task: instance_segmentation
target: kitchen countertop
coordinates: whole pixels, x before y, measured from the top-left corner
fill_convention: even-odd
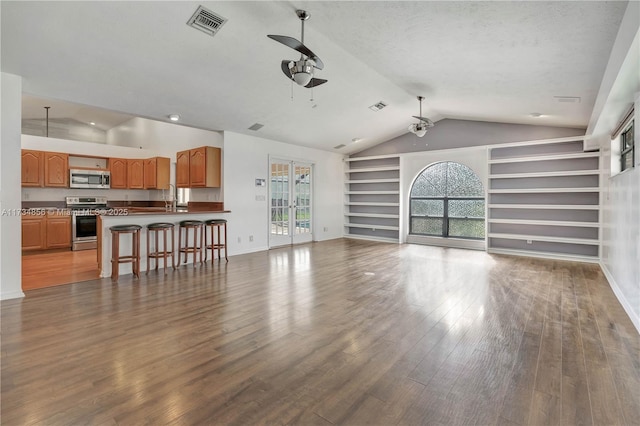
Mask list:
[[[104,216],[134,216],[157,215],[174,215],[178,214],[182,215],[216,213],[230,213],[230,210],[220,210],[196,208],[178,208],[170,210],[166,210],[165,208],[157,207],[118,207],[114,208],[108,208],[105,213],[100,214]]]

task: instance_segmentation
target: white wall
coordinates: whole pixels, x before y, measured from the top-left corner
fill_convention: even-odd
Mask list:
[[[611,177],[610,163],[611,153],[611,146],[604,146],[602,162],[604,168],[603,173],[604,177],[602,221],[602,267],[616,295],[640,332],[640,150],[636,145],[634,168],[623,172]],[[640,140],[640,95],[635,100],[635,123],[634,140]]]
[[[314,240],[318,241],[343,237],[343,155],[333,153],[230,132],[224,132],[224,156],[225,208],[233,212],[228,216],[229,254],[233,255],[268,249],[269,217],[267,187],[255,187],[255,178],[269,179],[269,155],[284,159],[305,160],[314,163],[314,222]],[[249,242],[249,235],[254,236],[254,242]],[[256,200],[259,196],[264,196],[264,200]]]
[[[610,135],[618,122],[631,105],[635,103],[635,134],[636,148],[633,168],[611,177],[611,146],[607,142],[602,146],[601,165],[603,171],[601,201],[602,211],[601,224],[601,266],[615,294],[634,324],[640,333],[640,150],[637,142],[640,138],[640,45],[640,3],[632,0],[627,6],[600,88],[588,130],[593,136],[605,141],[610,140]]]
[[[448,149],[433,151],[427,151],[418,153],[404,154],[401,157],[401,167],[400,186],[401,196],[403,199],[402,205],[409,206],[409,194],[413,183],[417,176],[429,165],[437,162],[448,161],[453,161],[464,165],[472,169],[480,179],[484,187],[486,195],[488,180],[488,168],[487,147],[473,147],[471,148]],[[408,227],[408,222],[407,218],[408,212],[404,211],[400,211],[400,234],[402,243],[407,241]],[[477,246],[476,241],[472,241],[468,245],[469,248]]]
[[[0,81],[1,104],[0,111],[1,122],[0,159],[0,208],[3,213],[0,217],[0,299],[10,299],[24,296],[21,287],[21,219],[19,215],[10,213],[19,210],[21,206],[20,193],[20,167],[21,163],[20,154],[21,112],[22,81],[20,77],[5,73],[0,73]]]

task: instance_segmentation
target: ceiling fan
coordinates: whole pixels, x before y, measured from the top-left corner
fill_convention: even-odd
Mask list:
[[[417,97],[420,103],[420,116],[412,116],[420,121],[410,125],[408,130],[414,134],[419,137],[423,137],[426,133],[428,129],[434,126],[434,123],[429,119],[422,116],[422,102],[424,98],[422,95]]]
[[[322,70],[324,66],[323,62],[308,48],[304,44],[304,21],[310,18],[310,14],[303,10],[296,10],[296,14],[301,21],[302,27],[301,36],[302,42],[296,39],[291,37],[279,35],[268,35],[268,37],[285,45],[301,53],[299,61],[289,60],[284,59],[281,63],[281,69],[288,79],[295,81],[299,85],[308,88],[316,87],[328,81],[326,80],[313,77],[314,69]]]

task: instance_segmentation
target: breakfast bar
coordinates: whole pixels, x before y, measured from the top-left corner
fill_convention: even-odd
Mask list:
[[[97,227],[97,248],[98,266],[100,273],[100,277],[111,277],[112,272],[111,261],[112,252],[111,227],[121,225],[138,225],[142,227],[140,239],[140,265],[139,269],[143,272],[147,270],[146,255],[147,251],[146,240],[147,226],[152,223],[163,222],[175,223],[176,227],[174,237],[177,243],[177,228],[180,221],[193,220],[204,221],[212,219],[224,219],[231,211],[215,208],[207,209],[190,207],[166,210],[157,208],[123,208],[108,208],[98,216]],[[119,244],[119,250],[123,253],[132,253],[132,238],[122,238]],[[132,263],[120,265],[119,275],[132,274]],[[192,263],[193,257],[187,256],[187,263]]]

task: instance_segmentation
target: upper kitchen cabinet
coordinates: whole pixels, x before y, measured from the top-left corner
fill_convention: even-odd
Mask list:
[[[68,154],[52,152],[44,152],[44,186],[53,187],[68,187],[69,172],[68,171]]]
[[[144,159],[129,159],[127,162],[127,174],[128,188],[133,189],[144,189]]]
[[[42,187],[44,182],[43,175],[43,161],[44,153],[40,151],[26,150],[22,150],[21,165],[21,181],[23,187]]]
[[[185,151],[177,152],[176,157],[176,187],[181,188],[189,188],[189,168],[190,150]]]
[[[170,177],[170,159],[163,157],[155,157],[144,160],[144,189],[169,189]]]
[[[194,188],[199,188],[203,187],[210,188],[216,188],[221,186],[221,149],[214,147],[202,147],[190,150],[189,163],[189,187]]]
[[[110,187],[113,189],[127,189],[128,181],[127,176],[128,166],[127,159],[117,158],[109,158],[110,182]]]

